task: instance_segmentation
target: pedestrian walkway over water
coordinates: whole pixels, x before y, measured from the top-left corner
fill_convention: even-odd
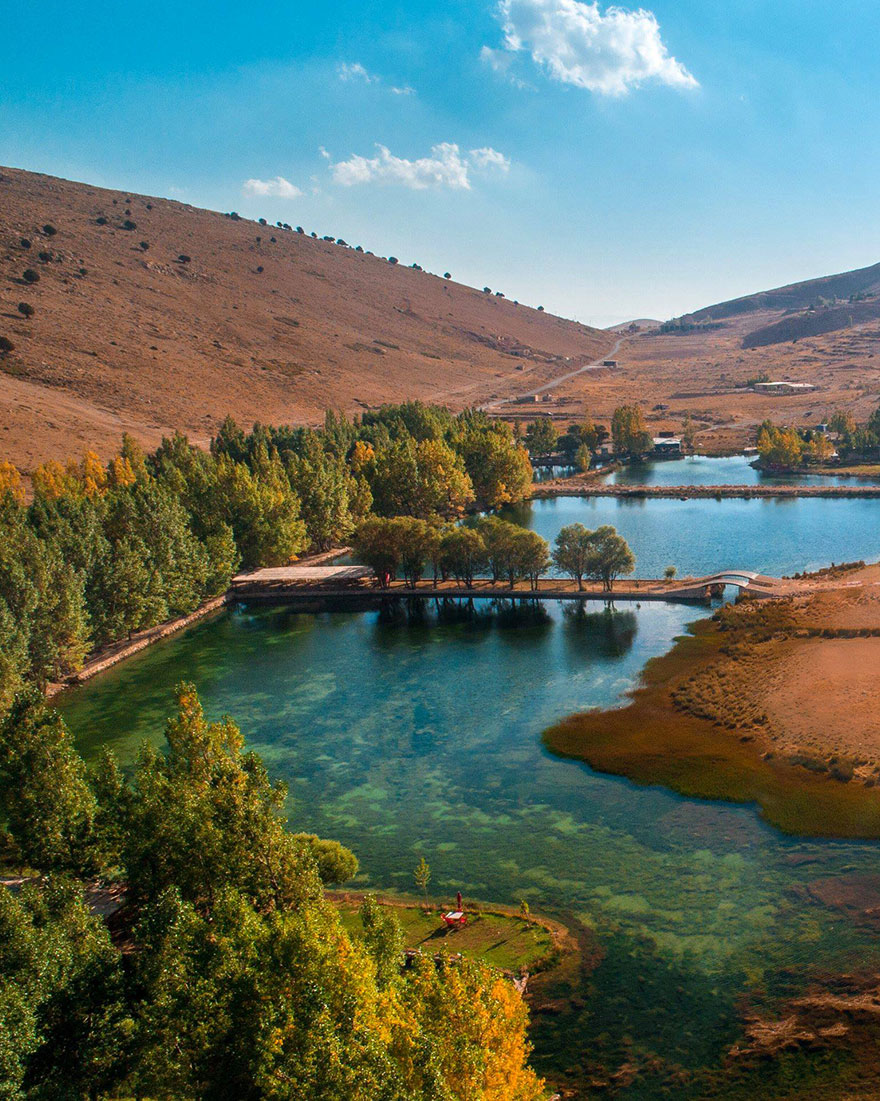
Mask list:
[[[454,580],[424,580],[414,587],[402,580],[393,580],[387,588],[382,588],[373,572],[364,566],[293,566],[257,570],[237,575],[231,582],[228,599],[291,602],[334,597],[355,598],[373,600],[384,597],[415,599],[488,599],[664,601],[705,601],[722,594],[727,585],[760,597],[780,596],[791,590],[792,583],[746,570],[730,570],[700,578],[662,579],[623,579],[615,582],[612,591],[605,590],[600,583],[588,583],[580,590],[571,578],[540,577],[535,585],[528,581],[519,581],[513,587],[506,580],[494,582],[480,578],[467,587]]]

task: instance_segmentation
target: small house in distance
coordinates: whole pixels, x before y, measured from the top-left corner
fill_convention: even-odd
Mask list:
[[[653,438],[654,455],[676,457],[682,455],[682,443],[681,438],[670,433],[662,433],[658,436]]]
[[[802,382],[780,381],[768,381],[766,382],[755,382],[752,388],[755,392],[774,395],[786,395],[811,392],[818,388],[815,384]]]
[[[616,368],[618,365],[618,361],[615,359],[606,359],[602,361],[602,366],[612,368]]]

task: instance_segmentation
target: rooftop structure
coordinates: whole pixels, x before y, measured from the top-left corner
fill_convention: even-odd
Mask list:
[[[766,382],[758,382],[753,385],[754,392],[773,394],[783,394],[804,393],[814,391],[818,388],[815,384],[802,382],[780,381],[770,381]]]

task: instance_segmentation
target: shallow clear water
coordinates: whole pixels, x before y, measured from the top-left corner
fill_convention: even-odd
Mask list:
[[[880,500],[831,498],[705,499],[589,498],[561,497],[534,501],[501,510],[501,516],[533,528],[552,544],[561,527],[578,521],[591,528],[610,523],[627,539],[636,557],[635,577],[660,577],[667,565],[675,565],[679,574],[701,576],[727,569],[749,569],[775,576],[858,559],[873,561],[880,558]]]
[[[89,756],[107,742],[129,763],[143,738],[158,743],[176,681],[194,680],[211,718],[230,712],[272,772],[289,783],[293,826],[333,837],[354,848],[362,863],[361,885],[412,893],[412,870],[422,854],[433,868],[432,894],[531,904],[596,930],[604,957],[594,973],[567,992],[578,999],[559,1017],[536,1019],[536,1060],[545,1072],[596,1058],[613,1067],[639,1053],[689,1067],[720,1066],[725,1050],[739,1036],[741,1000],[746,993],[758,1006],[801,989],[817,974],[880,965],[880,943],[874,931],[817,901],[809,885],[876,871],[880,855],[877,844],[790,839],[762,823],[752,808],[696,801],[598,774],[544,752],[540,732],[567,714],[618,702],[650,657],[664,653],[698,611],[678,605],[546,605],[542,608],[391,603],[379,611],[319,611],[238,607],[142,653],[58,700],[81,748]],[[558,498],[510,514],[551,538],[564,522],[614,523],[633,544],[646,576],[674,560],[682,570],[703,573],[735,565],[777,572],[802,566],[805,553],[816,563],[879,555],[878,504],[870,501],[630,502]],[[666,1096],[643,1076],[624,1095],[631,1097]]]
[[[740,455],[725,457],[694,455],[681,458],[629,464],[611,473],[606,484],[630,485],[635,484],[677,486],[690,485],[789,485],[793,484],[816,485],[856,485],[865,483],[859,479],[835,475],[803,475],[771,476],[754,469],[751,465],[757,455]]]
[[[294,827],[338,838],[359,853],[363,885],[412,893],[412,870],[422,853],[433,867],[432,893],[515,903],[526,897],[534,909],[566,912],[597,931],[606,957],[592,980],[586,1009],[558,1035],[537,1026],[538,1059],[544,1069],[577,1060],[580,1051],[615,1062],[630,1045],[690,1065],[715,1064],[738,1033],[737,999],[747,990],[798,989],[818,969],[880,964],[878,938],[804,896],[808,882],[877,867],[876,845],[792,840],[763,825],[751,808],[702,803],[593,773],[582,766],[550,757],[541,746],[541,730],[572,711],[613,703],[635,680],[648,657],[664,652],[694,612],[681,606],[651,605],[613,613],[551,604],[545,611],[498,609],[476,616],[453,608],[446,620],[422,604],[379,612],[305,614],[283,609],[237,609],[150,650],[67,695],[60,703],[86,755],[108,742],[129,763],[143,738],[158,742],[176,681],[195,680],[210,716],[232,713],[272,772],[289,783]]]

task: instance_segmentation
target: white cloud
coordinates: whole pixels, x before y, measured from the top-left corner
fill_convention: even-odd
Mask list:
[[[268,180],[263,180],[252,178],[244,182],[243,189],[247,194],[270,197],[277,197],[287,199],[294,199],[299,197],[303,194],[300,189],[281,176]]]
[[[345,187],[377,182],[401,185],[416,190],[432,188],[447,188],[455,190],[469,190],[471,186],[470,170],[500,169],[507,172],[511,162],[502,154],[488,147],[463,154],[456,143],[441,143],[432,147],[429,156],[413,160],[394,156],[386,146],[377,145],[377,154],[370,159],[356,154],[344,161],[331,163],[330,168],[334,182]]]
[[[354,81],[362,81],[368,84],[377,82],[379,78],[369,73],[361,63],[357,62],[351,63],[343,62],[338,65],[337,72],[340,80],[345,82]]]
[[[415,94],[415,89],[408,85],[403,87],[391,86],[390,91],[396,95],[409,96]]]
[[[642,9],[630,11],[614,6],[602,11],[598,3],[575,0],[499,0],[498,11],[504,33],[504,47],[513,54],[525,50],[553,79],[605,95],[623,95],[633,88],[652,80],[678,88],[696,88],[699,83],[678,60],[670,55],[661,38],[658,21],[652,12]],[[506,72],[503,52],[484,47],[480,57],[497,71]]]
[[[490,147],[470,150],[470,157],[472,165],[479,169],[497,169],[504,172],[509,171],[511,161],[505,155]]]

